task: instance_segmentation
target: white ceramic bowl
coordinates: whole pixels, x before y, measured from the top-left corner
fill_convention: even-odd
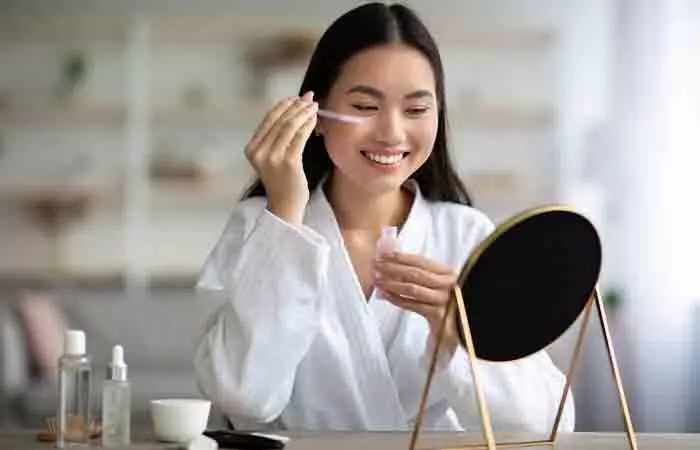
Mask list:
[[[211,401],[200,399],[160,399],[151,401],[151,412],[155,436],[161,441],[179,443],[188,442],[200,435],[205,431],[208,421],[211,405]]]

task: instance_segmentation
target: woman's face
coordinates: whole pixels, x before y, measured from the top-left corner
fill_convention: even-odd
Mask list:
[[[339,181],[370,193],[378,194],[397,189],[424,163],[431,153],[436,138],[438,123],[438,108],[433,70],[427,58],[420,52],[406,45],[393,44],[370,48],[356,54],[345,63],[337,79],[326,98],[321,99],[321,107],[335,112],[366,118],[360,123],[346,123],[324,118],[320,119],[317,129],[323,136],[329,155],[335,166],[334,182]]]

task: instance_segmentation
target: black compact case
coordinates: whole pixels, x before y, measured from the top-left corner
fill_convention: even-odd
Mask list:
[[[276,438],[253,433],[244,432],[232,430],[207,430],[202,434],[216,441],[219,447],[223,449],[258,450],[283,449],[285,445],[284,441]]]

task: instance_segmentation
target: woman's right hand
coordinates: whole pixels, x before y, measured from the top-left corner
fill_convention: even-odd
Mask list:
[[[282,219],[297,226],[301,225],[305,208],[310,196],[307,180],[303,171],[302,158],[303,149],[316,124],[318,104],[313,101],[313,93],[309,92],[301,97],[293,97],[283,100],[273,107],[266,115],[246,147],[245,154],[265,187],[269,210]]]

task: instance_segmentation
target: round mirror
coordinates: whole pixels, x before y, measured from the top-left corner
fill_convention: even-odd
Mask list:
[[[601,267],[601,243],[594,226],[582,215],[564,207],[543,207],[526,211],[501,224],[474,251],[464,267],[459,279],[477,357],[491,361],[509,361],[525,357],[543,349],[559,337],[575,322],[595,289]],[[466,347],[462,329],[458,327],[462,343]]]

